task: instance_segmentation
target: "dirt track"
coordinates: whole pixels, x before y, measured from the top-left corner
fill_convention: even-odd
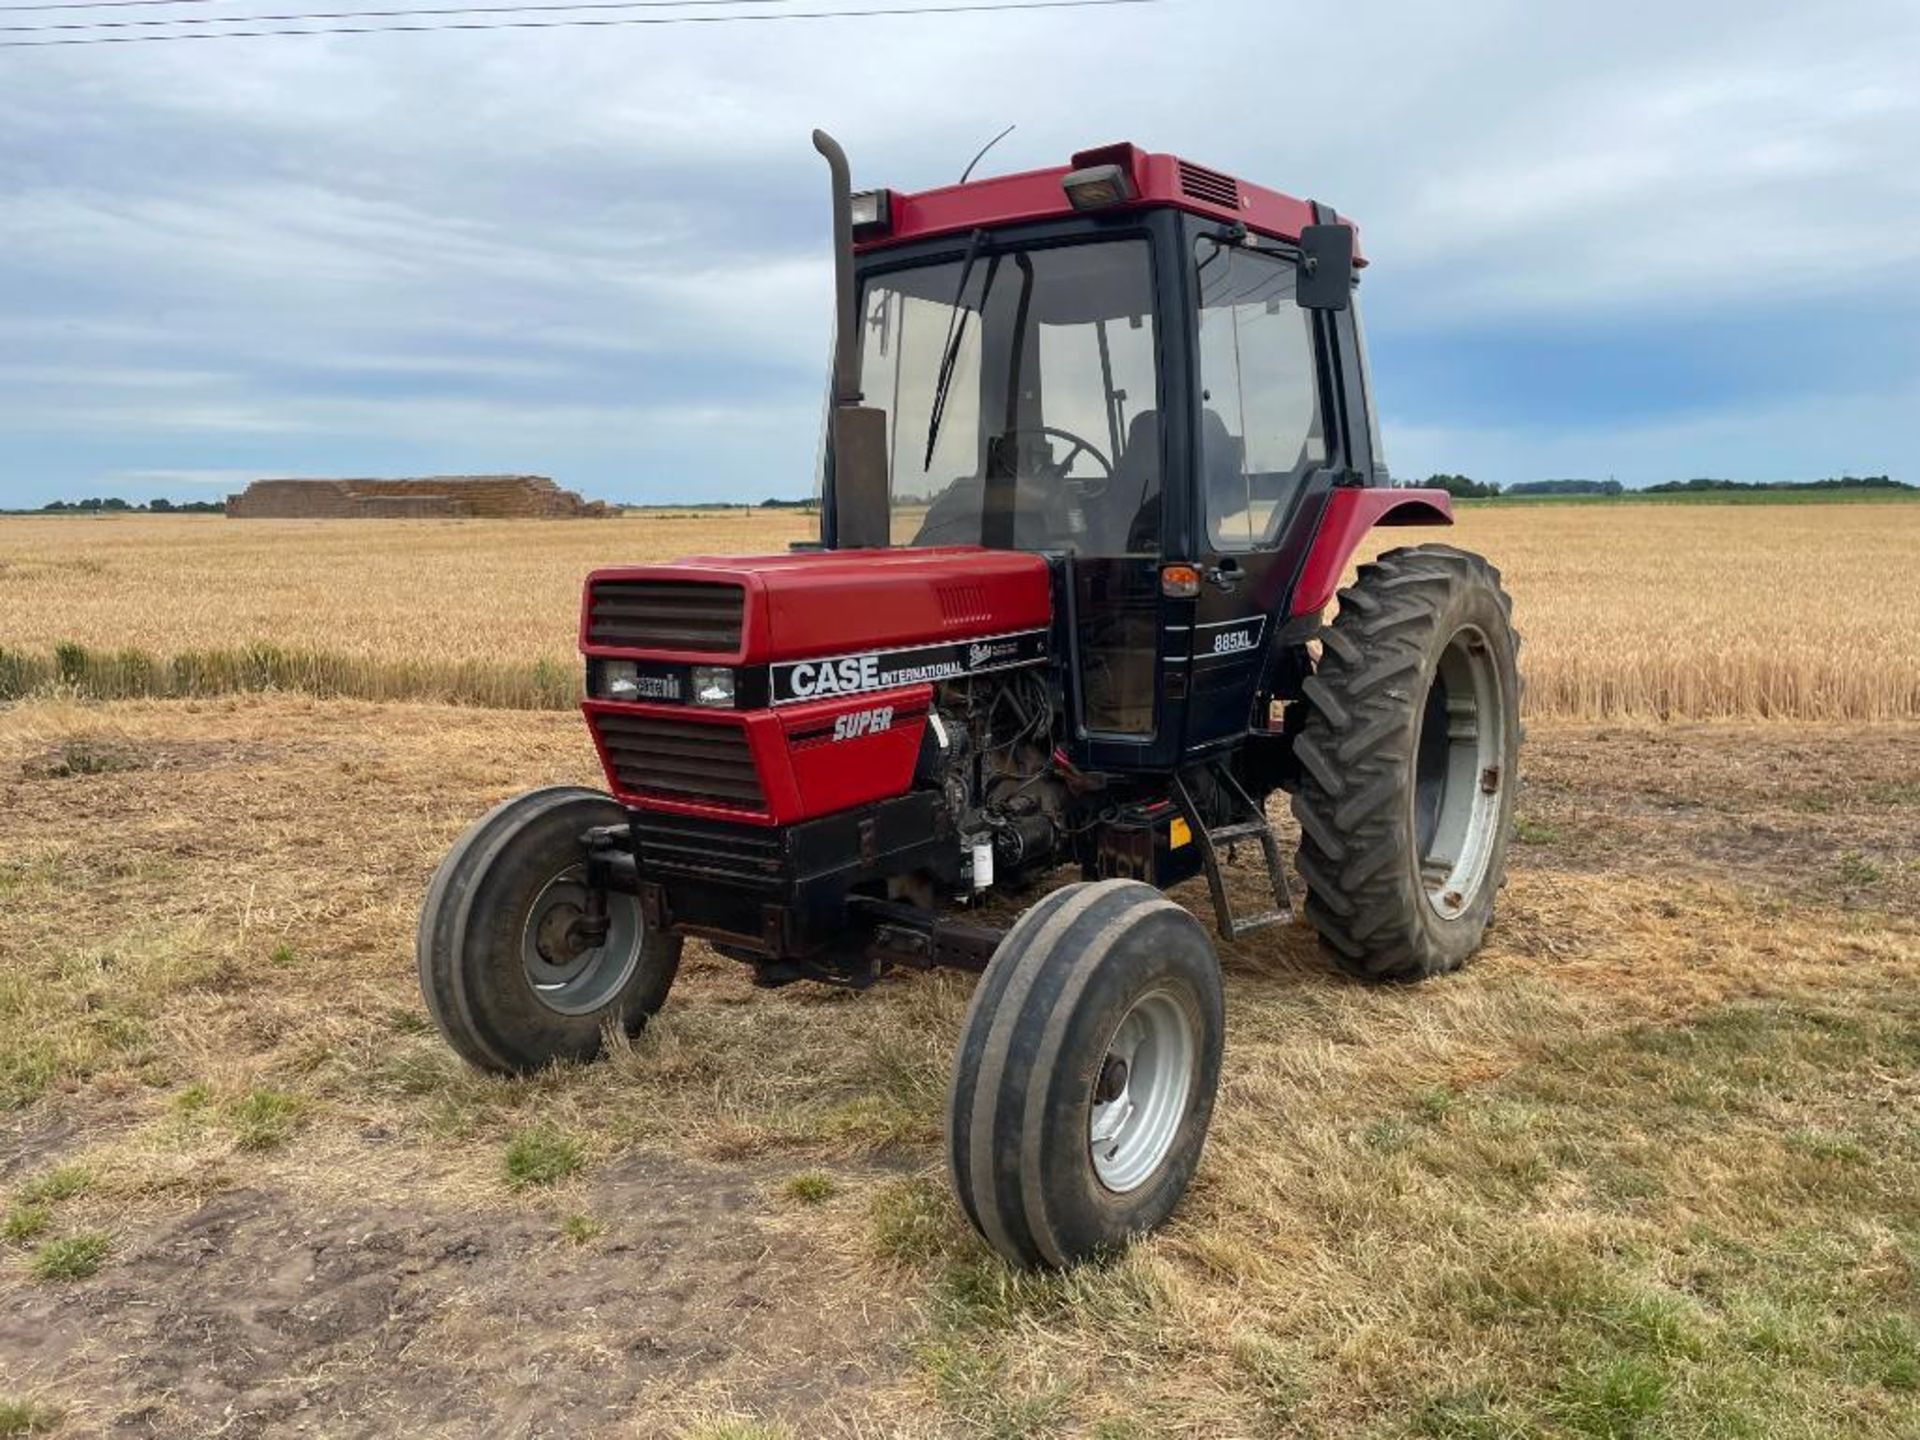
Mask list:
[[[0,1324],[0,1350],[15,1371],[54,1371],[81,1378],[98,1399],[125,1400],[112,1428],[120,1433],[574,1435],[628,1419],[663,1401],[684,1414],[689,1387],[736,1385],[770,1408],[805,1413],[873,1379],[872,1350],[853,1311],[824,1315],[809,1276],[822,1257],[804,1240],[768,1226],[757,1166],[695,1167],[659,1153],[630,1156],[599,1171],[579,1199],[608,1225],[589,1250],[557,1240],[551,1217],[414,1203],[314,1205],[282,1186],[232,1189],[141,1235],[125,1260],[84,1289],[14,1295]]]

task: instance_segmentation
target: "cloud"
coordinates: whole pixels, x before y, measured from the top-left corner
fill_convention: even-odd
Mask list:
[[[1912,326],[1920,300],[1920,92],[1909,82],[1920,17],[1904,0],[1810,8],[1784,4],[1356,4],[1329,18],[1259,0],[1174,0],[1139,9],[681,27],[350,37],[10,52],[0,131],[0,506],[122,485],[154,494],[193,475],[535,469],[594,494],[665,500],[805,491],[817,448],[829,308],[823,173],[806,132],[823,123],[849,144],[859,183],[946,184],[989,134],[1017,120],[987,170],[1056,163],[1080,147],[1124,136],[1337,205],[1365,227],[1370,334],[1394,463],[1517,479],[1544,473],[1775,474],[1780,466],[1920,472],[1920,440],[1894,418],[1920,373]]]

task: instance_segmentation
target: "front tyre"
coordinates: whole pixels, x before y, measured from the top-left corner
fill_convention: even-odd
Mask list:
[[[634,896],[607,894],[608,929],[598,944],[580,927],[588,906],[582,838],[587,829],[624,822],[622,807],[597,790],[557,785],[511,798],[479,821],[454,845],[434,877],[422,910],[416,948],[421,985],[429,1011],[445,1039],[469,1064],[498,1073],[522,1074],[561,1060],[591,1060],[600,1053],[607,1025],[634,1035],[660,1007],[677,972],[682,942],[649,931]]]
[[[1495,570],[1480,556],[1439,544],[1389,550],[1360,570],[1355,584],[1341,592],[1339,613],[1321,635],[1323,655],[1304,688],[1305,717],[1294,747],[1302,775],[1292,803],[1302,834],[1297,864],[1308,890],[1306,914],[1341,968],[1364,979],[1413,980],[1456,970],[1482,942],[1502,879],[1518,774],[1520,680],[1510,601]]]
[[[987,1242],[1014,1265],[1063,1267],[1113,1249],[1163,1223],[1185,1193],[1201,1154],[1217,1089],[1223,1047],[1224,1005],[1218,964],[1205,932],[1188,912],[1143,883],[1115,880],[1064,886],[1025,912],[998,947],[970,1003],[950,1089],[947,1139],[953,1183],[963,1209]]]

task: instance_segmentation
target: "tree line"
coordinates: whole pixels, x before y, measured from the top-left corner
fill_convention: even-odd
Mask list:
[[[174,502],[162,497],[138,505],[119,497],[94,498],[90,497],[74,502],[55,500],[42,507],[42,512],[208,513],[224,513],[223,501],[196,501]]]
[[[1884,474],[1861,477],[1849,475],[1806,482],[1748,482],[1725,479],[1703,478],[1664,482],[1648,487],[1649,493],[1674,493],[1740,491],[1842,490],[1847,489],[1908,490],[1916,488],[1911,484],[1895,480]]]
[[[1397,482],[1411,488],[1443,489],[1454,498],[1476,499],[1506,497],[1572,495],[1620,495],[1628,492],[1618,480],[1557,479],[1517,482],[1504,486],[1497,482],[1482,482],[1460,474],[1434,474],[1423,480]],[[1657,494],[1740,491],[1777,492],[1853,490],[1914,490],[1916,486],[1881,475],[1859,477],[1849,475],[1812,481],[1756,482],[1709,478],[1697,478],[1656,483],[1634,493]]]

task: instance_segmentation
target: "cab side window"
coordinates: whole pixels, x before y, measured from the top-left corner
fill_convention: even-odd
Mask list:
[[[1199,343],[1202,408],[1200,419],[1201,484],[1209,539],[1218,550],[1246,550],[1270,545],[1306,475],[1327,461],[1327,449],[1318,387],[1311,314],[1295,305],[1295,268],[1291,261],[1202,239],[1195,248],[1200,294]]]

